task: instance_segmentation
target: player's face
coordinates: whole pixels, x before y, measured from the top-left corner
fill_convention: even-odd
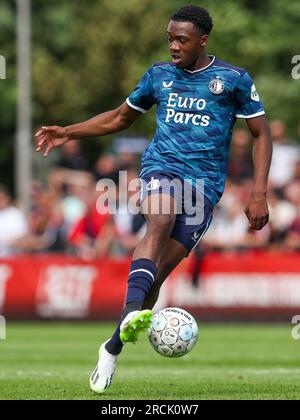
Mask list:
[[[203,50],[203,48],[207,45],[208,35],[202,35],[193,23],[189,22],[179,22],[170,20],[168,27],[167,32],[169,48],[173,63],[178,67],[188,69],[193,67]]]

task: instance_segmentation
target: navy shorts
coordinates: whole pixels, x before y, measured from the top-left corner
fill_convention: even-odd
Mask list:
[[[153,194],[164,194],[169,195],[175,198],[179,210],[176,216],[176,221],[170,237],[182,244],[187,250],[187,257],[191,251],[200,241],[208,229],[212,220],[213,211],[213,207],[210,201],[206,198],[204,194],[195,189],[189,182],[185,182],[173,174],[155,171],[143,176],[140,180],[141,182],[140,202],[142,203],[147,197]]]

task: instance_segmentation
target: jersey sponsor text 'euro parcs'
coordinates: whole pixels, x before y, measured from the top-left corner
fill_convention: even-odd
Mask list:
[[[195,183],[199,179],[203,179],[205,187],[204,193],[214,206],[217,203],[224,192],[231,139],[233,127],[237,118],[253,118],[264,114],[263,106],[252,80],[246,70],[236,67],[210,56],[211,61],[208,66],[196,71],[191,71],[178,68],[172,63],[156,63],[146,72],[137,86],[127,99],[127,105],[145,114],[155,103],[157,107],[157,126],[155,136],[143,154],[141,176],[156,171],[171,173],[183,179],[188,179]]]

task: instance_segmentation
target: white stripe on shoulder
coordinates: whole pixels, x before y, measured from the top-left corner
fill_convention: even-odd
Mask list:
[[[131,272],[130,272],[129,276],[134,273],[139,272],[145,272],[150,275],[154,282],[155,279],[154,276],[150,271],[143,269],[137,269],[139,270],[135,270]]]
[[[256,117],[263,115],[265,115],[265,111],[261,111],[259,112],[258,112],[254,114],[248,115],[236,114],[236,118],[248,119]]]
[[[127,105],[136,110],[144,114],[148,112],[148,111],[143,109],[143,108],[138,107],[134,105],[130,102],[129,98],[127,98],[126,101]]]
[[[216,64],[212,66],[215,67],[216,67],[224,69],[230,70],[240,75],[242,74],[238,71],[234,69],[228,67],[222,66],[220,66]]]

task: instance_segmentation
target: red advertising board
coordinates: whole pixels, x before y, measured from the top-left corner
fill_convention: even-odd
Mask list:
[[[106,260],[95,262],[87,262],[63,256],[43,256],[39,257],[22,257],[12,260],[0,260],[0,313],[13,318],[73,318],[78,319],[93,318],[114,319],[122,308],[126,286],[126,278],[128,274],[130,260]]]
[[[300,264],[299,254],[246,253],[225,255],[215,254],[208,255],[203,262],[198,284],[191,283],[192,259],[186,259],[170,277],[162,289],[159,306],[175,306],[185,308],[201,318],[219,320],[233,319],[246,320],[262,320],[271,319],[290,320],[292,316],[300,313]],[[6,260],[0,260],[0,313],[10,318],[69,319],[101,319],[106,320],[118,318],[123,306],[130,260],[103,259],[96,262],[86,262],[70,257],[57,255],[53,256],[27,256]]]
[[[168,296],[167,303],[173,306],[183,307],[190,311],[196,316],[211,320],[273,320],[290,321],[294,315],[300,313],[300,254],[290,254],[258,252],[236,254],[211,254],[204,259],[200,275],[198,279],[198,287],[194,287],[190,280],[190,276],[186,270],[177,273],[170,282],[167,292]]]

